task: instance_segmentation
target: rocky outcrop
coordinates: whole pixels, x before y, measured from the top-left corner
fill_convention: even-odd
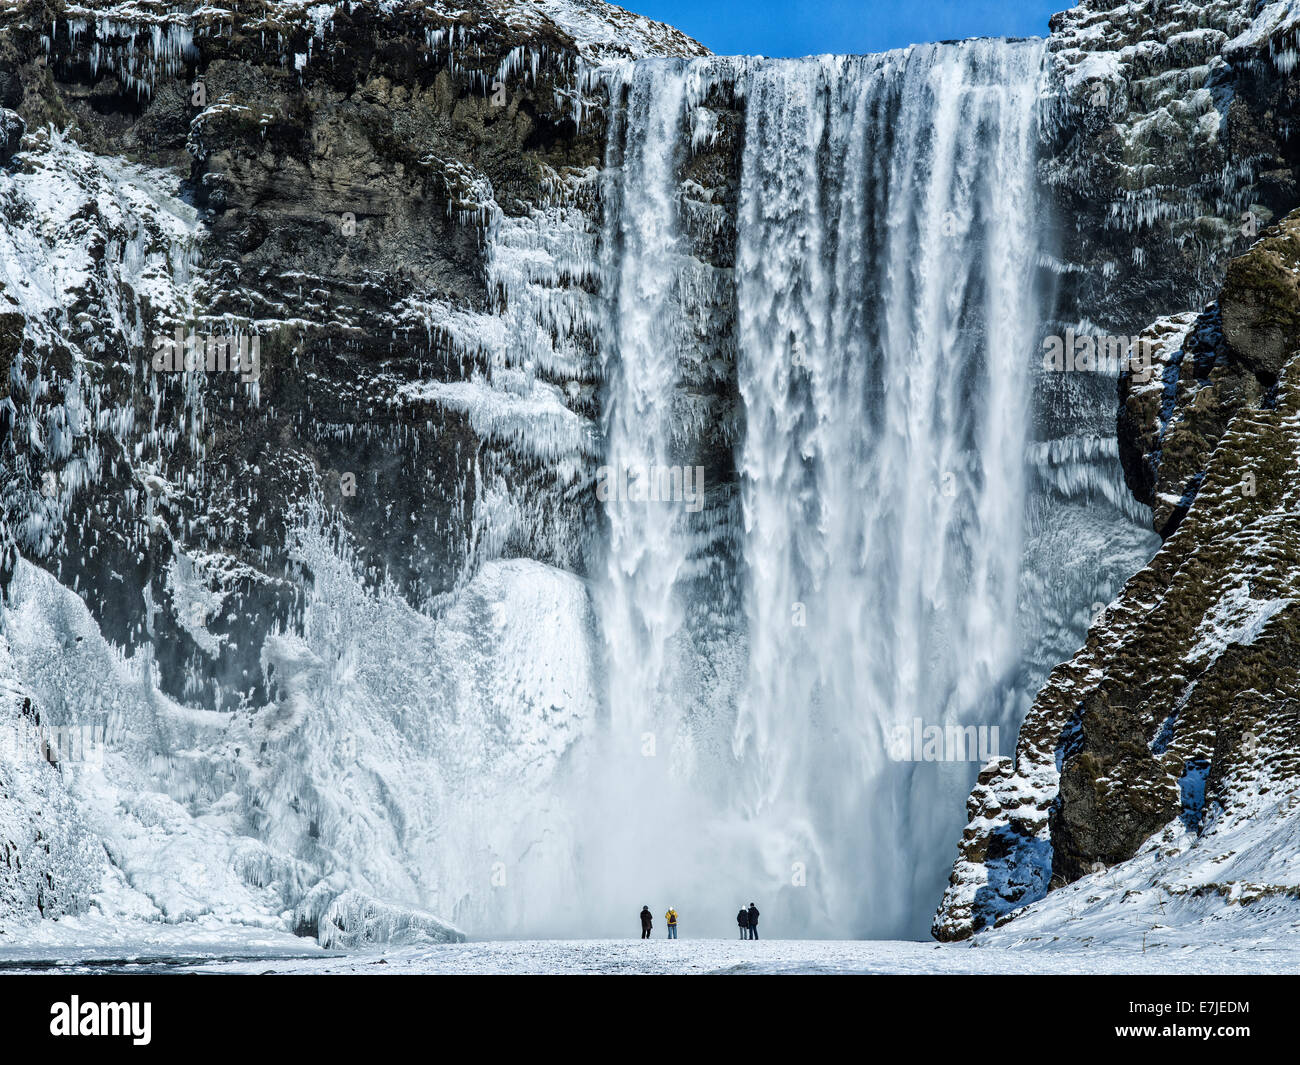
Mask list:
[[[1200,309],[1214,298],[1228,261],[1251,245],[1258,231],[1300,201],[1296,179],[1300,155],[1287,131],[1295,125],[1297,96],[1291,69],[1292,16],[1286,3],[1260,5],[1250,0],[1162,0],[1145,4],[1088,0],[1053,17],[1046,47],[1038,171],[1044,224],[1043,259],[1048,272],[1042,338],[1118,340],[1121,348],[1160,316]],[[1040,687],[1066,648],[1079,646],[1095,613],[1156,550],[1144,506],[1152,493],[1115,431],[1116,369],[1111,363],[1086,372],[1042,372],[1035,377],[1035,439],[1028,458],[1038,497],[1027,546],[1028,569],[1036,575],[1056,599],[1083,606],[1034,619],[1026,658],[1029,688]],[[1104,544],[1104,549],[1080,551],[1084,542]]]
[[[1227,260],[1251,245],[1258,230],[1300,202],[1300,158],[1287,136],[1300,105],[1300,90],[1291,74],[1297,16],[1288,3],[1257,4],[1251,0],[1156,0],[1140,4],[1087,0],[1051,19],[1048,73],[1053,91],[1046,118],[1047,137],[1040,169],[1045,185],[1056,192],[1060,255],[1068,266],[1062,276],[1062,310],[1069,318],[1117,335],[1129,335],[1173,308],[1202,305],[1214,295]]]
[[[19,115],[7,109],[0,108],[0,166],[7,164],[18,150],[26,128],[25,123]]]
[[[1300,342],[1300,293],[1295,286],[1300,257],[1295,216],[1290,216],[1261,237],[1249,252],[1229,262],[1220,298],[1199,315],[1189,313],[1159,322],[1144,334],[1155,353],[1153,372],[1142,381],[1127,373],[1120,380],[1119,439],[1128,482],[1137,498],[1153,509],[1153,526],[1164,539],[1172,534],[1195,498],[1204,474],[1204,464],[1239,408],[1257,404],[1275,389],[1283,367]]]
[[[1047,333],[1141,338],[1149,357],[1148,372],[1123,375],[1116,432],[1113,375],[1041,374],[1036,399],[1047,462],[1039,475],[1060,482],[1076,481],[1080,437],[1097,439],[1135,500],[1151,508],[1152,527],[1165,539],[1164,556],[1205,484],[1207,458],[1226,438],[1239,412],[1269,403],[1277,378],[1228,348],[1222,309],[1237,305],[1228,275],[1251,269],[1233,261],[1254,245],[1262,229],[1300,202],[1300,157],[1289,137],[1300,99],[1293,75],[1298,14],[1291,3],[1187,2],[1128,4],[1087,0],[1052,19],[1040,178],[1054,207],[1057,285]],[[1060,673],[1090,654],[1103,623],[1099,602],[1084,652],[1052,673],[1024,724],[1015,757],[982,774],[968,805],[970,821],[932,931],[941,939],[962,938],[1032,901],[1089,865],[1129,851],[1169,808],[1169,782],[1138,788],[1122,813],[1089,780],[1110,780],[1102,770],[1124,765],[1144,780],[1151,776],[1127,728],[1094,723],[1086,760],[1064,775],[1064,733],[1083,743],[1083,698],[1096,685]],[[1133,707],[1151,734],[1164,718],[1126,693],[1105,696],[1109,705]],[[1087,658],[1100,671],[1117,638],[1112,632]],[[1062,805],[1056,825],[1074,841],[1056,857],[1051,819]],[[1122,522],[1116,529],[1114,556],[1128,558]],[[1093,486],[1088,507],[1113,491],[1103,480]],[[1153,638],[1164,662],[1164,638]]]
[[[1149,566],[1132,578],[1094,625],[1080,654],[1054,671],[1021,729],[1015,756],[981,777],[956,867],[933,927],[936,937],[956,940],[995,923],[1058,886],[1132,858],[1151,837],[1172,825],[1196,836],[1211,822],[1247,818],[1264,791],[1284,796],[1300,786],[1300,722],[1295,711],[1300,693],[1300,523],[1294,503],[1300,490],[1300,334],[1290,324],[1298,305],[1285,299],[1300,277],[1300,265],[1290,254],[1299,212],[1263,234],[1251,251],[1232,262],[1219,301],[1203,313],[1162,320],[1147,335],[1158,352],[1150,381],[1123,381],[1121,424],[1135,488],[1146,491],[1165,542]]]
[[[1297,122],[1300,91],[1291,73],[1296,16],[1287,2],[1262,5],[1249,0],[1156,0],[1139,4],[1088,0],[1051,18],[1039,174],[1049,212],[1047,248],[1055,255],[1056,286],[1045,334],[1133,337],[1162,315],[1204,307],[1215,295],[1228,261],[1251,246],[1259,230],[1300,202],[1300,153],[1287,133]],[[1114,373],[1042,376],[1037,397],[1042,437],[1062,441],[1100,437],[1113,455]]]
[[[1276,381],[1300,342],[1300,222],[1293,214],[1277,228],[1266,233],[1249,253],[1233,261],[1229,266],[1219,301],[1223,332],[1229,349],[1261,383],[1270,384]]]

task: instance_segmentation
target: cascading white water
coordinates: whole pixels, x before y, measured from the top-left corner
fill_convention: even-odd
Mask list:
[[[608,499],[608,555],[597,597],[609,671],[610,744],[603,798],[630,839],[617,857],[603,832],[604,863],[625,871],[598,891],[707,898],[711,907],[759,894],[784,934],[922,935],[943,881],[974,767],[971,763],[903,763],[890,759],[897,726],[999,725],[1007,754],[1013,734],[1019,640],[1016,623],[1031,369],[1035,344],[1033,154],[1040,43],[989,41],[917,48],[884,56],[786,61],[643,61],[631,69],[621,163],[609,202],[606,461],[613,468],[681,463],[681,366],[691,343],[679,326],[682,277],[695,265],[679,236],[679,174],[708,85],[729,80],[744,99],[745,129],[734,275],[739,388],[746,428],[737,459],[742,494],[741,573],[744,606],[732,643],[747,662],[728,691],[691,681],[703,671],[682,620],[700,585],[688,581],[692,525],[680,506]],[[695,722],[702,716],[727,728],[702,734]],[[651,758],[633,748],[647,737],[656,750]]]
[[[604,469],[597,480],[608,531],[592,585],[605,651],[604,701],[608,716],[595,756],[584,761],[578,819],[583,828],[583,876],[588,908],[613,933],[627,925],[627,899],[707,898],[719,848],[725,844],[726,807],[708,801],[708,790],[722,782],[718,774],[696,772],[701,715],[701,650],[691,629],[687,595],[700,513],[685,500],[686,489],[698,490],[693,466],[690,485],[678,480],[677,501],[654,502],[643,498],[667,484],[687,466],[682,367],[690,346],[682,305],[701,277],[680,230],[677,168],[684,154],[683,125],[688,100],[688,64],[668,61],[631,64],[613,72],[610,97],[627,101],[609,148],[602,269],[608,311],[600,345],[604,381]]]
[[[926,726],[1008,727],[1007,686],[1019,653],[1016,617],[1030,372],[1034,342],[1032,176],[1038,44],[977,43],[919,48],[878,60],[765,64],[749,89],[738,251],[740,383],[748,427],[742,459],[751,672],[736,733],[752,817],[799,826],[819,870],[824,921],[870,935],[916,931],[933,903],[936,869],[946,862],[971,765],[893,761],[892,740]]]
[[[644,481],[653,469],[676,465],[671,401],[677,388],[679,363],[677,281],[683,258],[676,216],[676,181],[674,167],[685,96],[684,82],[670,68],[655,66],[641,69],[631,82],[625,123],[636,134],[628,137],[617,198],[606,205],[611,221],[606,247],[618,260],[605,276],[612,289],[614,311],[602,353],[606,388],[605,419],[606,463],[614,483]],[[609,525],[604,611],[610,661],[619,674],[610,687],[611,729],[635,737],[654,725],[654,697],[666,672],[666,647],[681,625],[682,610],[674,589],[686,561],[680,507],[649,505],[615,497],[606,508]]]

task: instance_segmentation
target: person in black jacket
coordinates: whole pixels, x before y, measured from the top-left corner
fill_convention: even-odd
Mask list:
[[[748,938],[749,924],[748,910],[742,905],[737,916],[737,921],[739,929],[740,937],[743,940]]]
[[[760,912],[752,902],[749,905],[747,913],[748,919],[749,939],[758,940],[757,928]]]
[[[642,932],[641,938],[646,939],[651,937],[652,921],[652,916],[651,912],[647,906],[643,906],[640,916]]]

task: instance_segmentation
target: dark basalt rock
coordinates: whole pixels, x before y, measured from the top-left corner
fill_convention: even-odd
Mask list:
[[[1300,346],[1300,215],[1293,215],[1265,233],[1249,251],[1229,264],[1219,302],[1224,335],[1232,351],[1261,382],[1274,382],[1289,358]]]
[[[1144,381],[1130,371],[1119,379],[1120,407],[1117,422],[1121,457],[1128,485],[1137,499],[1152,508],[1152,526],[1165,540],[1173,534],[1195,499],[1204,475],[1205,462],[1240,406],[1258,404],[1276,381],[1274,377],[1257,375],[1224,338],[1221,303],[1217,301],[1198,315],[1188,313],[1159,321],[1142,335],[1158,351],[1151,379]]]
[[[1171,536],[1195,499],[1208,459],[1238,409],[1259,404],[1276,385],[1281,369],[1300,343],[1300,212],[1263,231],[1256,245],[1228,264],[1220,297],[1199,315],[1182,315],[1159,321],[1142,336],[1158,352],[1150,380],[1126,371],[1119,383],[1118,437],[1127,483],[1137,499],[1153,509],[1153,528],[1165,539]]]
[[[1148,724],[1141,708],[1112,705],[1107,691],[1098,689],[1085,698],[1080,719],[1082,736],[1074,755],[1070,757],[1061,773],[1059,799],[1051,819],[1054,875],[1069,881],[1086,874],[1094,863],[1115,864],[1132,856],[1142,842],[1179,813],[1179,795],[1176,782],[1165,777],[1149,747]]]
[[[0,108],[0,166],[7,165],[18,150],[26,129],[26,124],[19,115],[12,111],[4,108]]]

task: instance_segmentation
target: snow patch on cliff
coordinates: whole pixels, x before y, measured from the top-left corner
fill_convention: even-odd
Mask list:
[[[1251,644],[1257,639],[1270,619],[1292,604],[1293,600],[1288,598],[1253,599],[1248,581],[1229,590],[1202,621],[1197,631],[1197,643],[1188,654],[1188,660],[1207,667],[1231,644]]]
[[[1242,950],[1261,971],[1269,966],[1269,960],[1300,949],[1300,858],[1293,843],[1300,828],[1300,797],[1256,789],[1246,803],[1227,814],[1212,810],[1200,835],[1177,819],[1156,835],[1128,862],[1089,875],[1058,889],[1023,910],[1007,925],[976,934],[975,942],[985,946],[1051,951],[1079,947],[1140,952],[1156,958],[1169,951]]]

